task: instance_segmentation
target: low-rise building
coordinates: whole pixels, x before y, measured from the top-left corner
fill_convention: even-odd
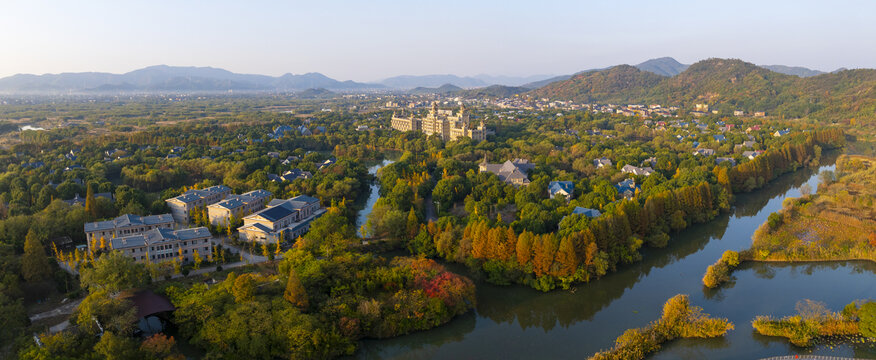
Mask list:
[[[300,178],[301,179],[309,179],[313,177],[311,172],[298,169],[293,169],[285,172],[281,175],[272,174],[268,174],[268,179],[273,182],[282,182],[286,181],[290,182]]]
[[[623,173],[638,175],[650,176],[654,171],[651,167],[638,167],[627,164],[622,169]]]
[[[142,216],[130,214],[124,214],[112,220],[84,223],[84,230],[89,247],[91,247],[102,238],[106,240],[119,237],[142,233],[154,229],[172,229],[174,225],[174,219],[170,214],[166,214],[146,216]]]
[[[301,195],[285,200],[275,199],[268,203],[267,208],[243,217],[244,225],[238,228],[241,240],[267,243],[276,243],[297,237],[307,232],[312,221],[326,212],[321,206],[319,199],[305,195]]]
[[[595,218],[601,216],[601,212],[599,210],[587,208],[579,207],[577,207],[577,206],[573,209],[572,214],[581,215],[583,215],[589,218]]]
[[[273,194],[266,190],[259,189],[238,195],[229,195],[223,200],[207,206],[208,214],[211,224],[218,225],[225,225],[230,224],[231,217],[240,218],[262,209]]]
[[[163,228],[157,228],[138,234],[115,238],[111,239],[109,246],[114,250],[120,251],[125,255],[134,259],[138,262],[157,262],[180,259],[182,263],[193,262],[196,251],[202,259],[208,260],[212,258],[213,244],[211,240],[212,236],[207,228],[203,227],[192,228],[175,230]]]
[[[752,160],[763,153],[763,151],[744,151],[742,154],[743,156],[748,158],[751,160]]]
[[[175,221],[182,224],[187,224],[189,221],[189,215],[192,209],[202,208],[220,201],[224,199],[231,193],[231,189],[223,185],[217,185],[203,189],[195,189],[189,190],[179,196],[172,198],[166,200],[168,206]]]
[[[615,187],[619,195],[621,195],[628,199],[630,199],[635,196],[637,189],[639,188],[634,179],[630,178],[616,184]]]
[[[548,188],[549,195],[551,199],[558,197],[563,197],[566,201],[570,200],[573,196],[574,190],[574,183],[571,181],[550,181]]]
[[[730,157],[719,157],[715,159],[716,163],[716,164],[720,164],[726,162],[730,163],[732,167],[736,165],[736,162],[734,158]]]
[[[76,192],[74,198],[67,200],[62,200],[66,203],[70,205],[76,205],[85,206],[86,198],[82,197]],[[107,199],[112,202],[114,199],[113,194],[109,192],[102,193],[94,193],[94,199],[103,198]]]
[[[501,164],[495,164],[487,163],[485,159],[479,166],[479,172],[490,172],[495,174],[504,182],[517,186],[524,186],[530,184],[527,172],[535,167],[527,159],[519,159],[509,160]]]
[[[612,166],[612,161],[605,157],[603,157],[598,159],[594,159],[593,163],[597,168],[610,167]]]
[[[707,148],[700,148],[693,151],[693,155],[708,156],[716,155],[715,154],[715,150]]]

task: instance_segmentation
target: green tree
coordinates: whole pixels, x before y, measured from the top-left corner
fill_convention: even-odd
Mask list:
[[[89,217],[93,219],[96,218],[95,198],[94,195],[93,187],[90,182],[87,186],[87,189],[85,203],[85,210]]]
[[[132,338],[127,337],[114,334],[113,332],[107,331],[102,335],[100,340],[94,347],[95,353],[101,355],[103,359],[110,360],[136,360],[143,359],[143,355],[138,347],[138,342]]]
[[[232,294],[235,298],[235,301],[239,303],[250,301],[253,299],[255,292],[255,283],[251,274],[242,274],[234,279],[232,290]]]
[[[32,227],[27,234],[24,247],[24,254],[21,261],[22,271],[22,275],[27,282],[36,282],[44,280],[50,277],[51,273],[50,263],[46,255],[41,241]]]
[[[136,263],[133,259],[123,254],[119,251],[111,251],[100,256],[95,262],[93,267],[86,267],[81,270],[81,283],[91,291],[98,289],[103,289],[113,293],[128,289],[141,287],[149,283],[150,278],[147,270],[144,265]]]
[[[876,338],[876,302],[871,301],[861,306],[858,312],[859,322],[859,327],[862,335],[871,338]]]

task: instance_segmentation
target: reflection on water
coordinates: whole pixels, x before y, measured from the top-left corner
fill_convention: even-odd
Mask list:
[[[705,269],[727,249],[740,250],[750,247],[751,235],[770,213],[779,209],[784,198],[799,196],[798,187],[807,182],[816,189],[818,178],[816,169],[804,169],[780,178],[754,193],[738,195],[734,208],[707,224],[696,225],[673,236],[669,246],[662,249],[647,249],[643,255],[643,261],[629,265],[592,283],[578,285],[574,291],[557,291],[545,293],[519,286],[501,287],[478,281],[478,305],[475,313],[461,317],[437,329],[392,339],[364,341],[356,357],[370,359],[385,358],[406,359],[429,358],[581,358],[611,346],[615,338],[628,328],[643,326],[658,317],[662,304],[670,297],[679,293],[689,294],[693,303],[715,316],[726,317],[736,324],[736,329],[725,338],[704,340],[682,340],[669,343],[654,358],[667,359],[746,358],[805,352],[780,339],[766,338],[752,333],[750,322],[755,316],[763,314],[786,315],[794,312],[794,304],[803,297],[823,301],[837,311],[853,299],[876,298],[876,286],[872,280],[876,267],[873,263],[850,262],[788,264],[746,264],[734,273],[734,281],[716,290],[703,289],[700,280]],[[832,349],[815,349],[815,353],[850,356],[869,351],[849,346]],[[829,164],[836,160],[834,155],[825,159]]]
[[[369,195],[362,208],[357,215],[356,224],[357,234],[359,229],[366,223],[374,205],[380,196],[379,194],[380,186],[379,181],[374,181],[370,186],[369,191]],[[368,168],[368,173],[376,176],[379,169],[394,162],[393,160],[385,159],[383,161]]]

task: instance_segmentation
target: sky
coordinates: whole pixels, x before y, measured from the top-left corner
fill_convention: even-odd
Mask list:
[[[745,0],[731,1],[640,1],[636,0],[518,1],[317,0],[313,1],[136,0],[126,1],[83,0],[79,1],[3,0],[0,4],[0,77],[21,73],[34,74],[95,71],[121,73],[152,65],[213,66],[240,73],[274,75],[318,72],[340,80],[373,81],[397,75],[449,74],[464,75],[510,75],[563,74],[620,64],[636,64],[651,58],[670,56],[685,64],[712,57],[736,58],[762,65],[782,64],[830,71],[840,68],[876,68],[876,1]]]

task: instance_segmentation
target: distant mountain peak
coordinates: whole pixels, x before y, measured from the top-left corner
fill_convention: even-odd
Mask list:
[[[683,64],[671,57],[663,57],[659,58],[651,59],[634,66],[641,70],[651,72],[660,75],[670,77],[674,76],[686,70],[689,65]]]

